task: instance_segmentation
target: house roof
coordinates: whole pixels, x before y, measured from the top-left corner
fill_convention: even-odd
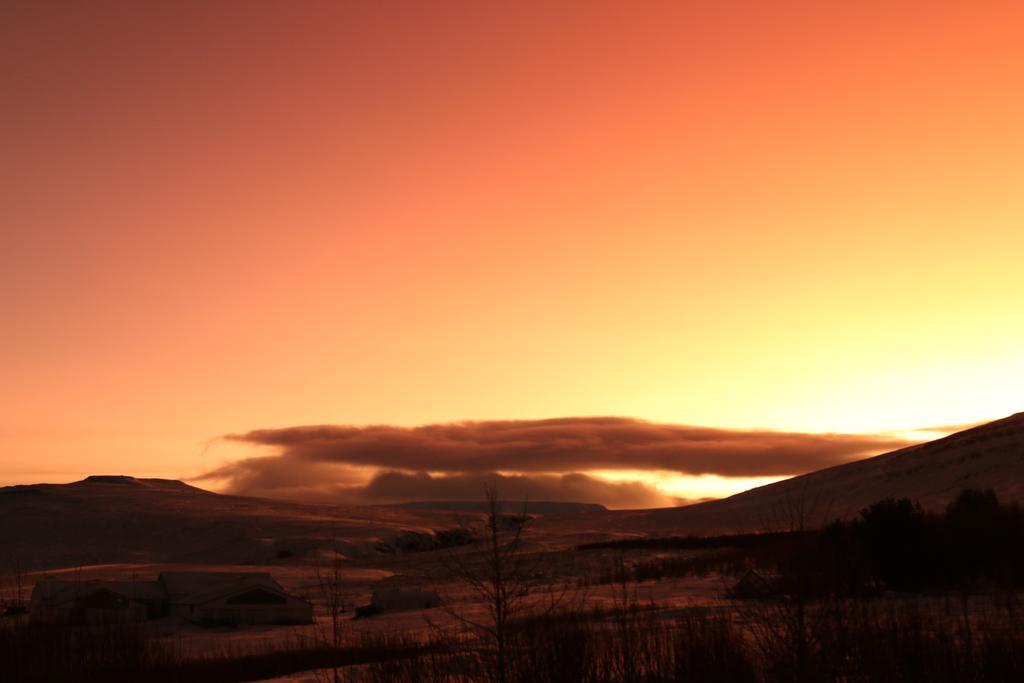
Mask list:
[[[736,584],[732,588],[731,593],[736,597],[764,597],[772,594],[776,592],[776,581],[771,578],[767,578],[752,569],[749,569]]]
[[[256,586],[250,585],[242,585],[232,587],[226,590],[214,590],[207,593],[195,596],[189,599],[189,603],[199,605],[230,599],[232,597],[250,592],[256,590],[264,590],[281,596],[291,603],[298,602],[307,605],[313,605],[309,601],[290,594],[281,589],[263,585]]]
[[[80,598],[105,590],[118,594],[132,600],[159,600],[165,597],[164,587],[157,581],[101,581],[97,580],[81,581],[72,581],[48,579],[37,582],[33,592],[33,598],[53,606],[71,603]]]
[[[179,604],[202,604],[255,587],[262,587],[286,595],[282,588],[270,574],[265,572],[162,572],[159,579],[164,586],[171,602]]]

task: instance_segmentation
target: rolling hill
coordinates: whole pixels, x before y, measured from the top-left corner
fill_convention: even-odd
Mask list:
[[[24,569],[134,562],[267,563],[286,557],[306,556],[331,541],[348,557],[387,550],[402,539],[430,539],[436,530],[456,526],[460,521],[453,512],[307,504],[216,494],[174,480],[144,479],[119,476],[93,476],[75,483],[23,485],[0,488],[0,562],[15,556]]]
[[[603,529],[617,535],[684,535],[806,528],[857,515],[866,506],[889,497],[906,497],[919,502],[927,510],[941,510],[964,488],[993,489],[1002,501],[1024,503],[1024,412],[959,432],[937,440],[810,473],[746,491],[727,498],[678,508],[607,512],[599,525]],[[563,528],[567,533],[574,524],[593,526],[593,521],[577,517],[540,520],[539,525],[552,533]]]

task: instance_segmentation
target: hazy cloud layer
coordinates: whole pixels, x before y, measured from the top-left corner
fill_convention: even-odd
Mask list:
[[[855,457],[905,446],[907,442],[875,435],[817,434],[732,430],[653,423],[624,418],[598,417],[521,421],[494,421],[439,424],[410,428],[387,426],[350,427],[342,426],[314,426],[259,430],[225,437],[230,440],[275,448],[293,465],[304,463],[332,463],[400,470],[462,473],[501,471],[549,473],[606,469],[656,469],[694,475],[711,474],[726,476],[772,476],[797,474],[845,462]]]
[[[612,507],[666,506],[677,501],[641,482],[611,482],[580,473],[595,470],[657,470],[689,475],[712,474],[723,476],[780,476],[796,474],[846,462],[855,458],[905,446],[908,442],[876,435],[820,434],[731,430],[652,423],[627,418],[597,417],[522,421],[495,421],[440,424],[411,428],[388,426],[313,426],[259,430],[224,437],[229,440],[277,449],[276,455],[244,459],[208,473],[202,478],[226,480],[230,493],[358,502],[392,502],[406,500],[479,498],[484,482],[498,477],[507,497],[528,496],[535,500],[568,500],[603,503]]]
[[[482,500],[485,484],[496,485],[505,499],[514,500],[589,502],[619,508],[664,507],[685,503],[640,482],[610,482],[579,473],[559,475],[504,475],[496,473],[457,474],[440,476],[422,472],[385,471],[371,476],[359,483],[348,482],[345,475],[332,479],[327,472],[321,472],[299,484],[293,479],[282,485],[277,485],[260,470],[262,463],[253,468],[253,461],[246,461],[242,467],[232,469],[227,493],[318,502],[357,504],[373,504],[436,500]],[[218,477],[223,473],[212,473]]]

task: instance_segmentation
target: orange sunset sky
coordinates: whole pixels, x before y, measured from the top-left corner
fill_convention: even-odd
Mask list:
[[[1024,410],[1024,4],[1013,2],[674,1],[670,2],[12,2],[0,8],[0,484],[75,480],[93,472],[188,478],[210,488],[269,495],[307,492],[312,478],[360,487],[385,470],[423,481],[491,472],[538,477],[565,491],[572,475],[644,489],[608,502],[620,506],[724,494],[818,465],[757,441],[758,461],[733,459],[732,447],[684,467],[658,458],[580,461],[577,450],[663,437],[674,424],[719,428],[708,439],[720,444],[751,428],[853,439],[822,466],[931,435],[907,430],[977,422]],[[507,443],[569,444],[548,468],[479,446],[495,438]],[[348,449],[353,434],[411,456],[391,462]],[[385,431],[315,433],[287,431],[310,425],[390,425]],[[644,422],[570,422],[566,428],[536,419],[619,415]],[[484,420],[442,437],[401,427]],[[433,465],[466,439],[474,442],[469,464]],[[492,422],[528,420],[529,436]],[[300,464],[311,471],[279,490]]]

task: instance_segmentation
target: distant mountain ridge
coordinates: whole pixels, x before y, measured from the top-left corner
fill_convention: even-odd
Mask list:
[[[581,512],[593,512],[608,511],[603,504],[555,501],[539,501],[507,500],[501,502],[502,512],[508,514],[518,514],[525,510],[527,514],[561,514]],[[411,501],[407,502],[376,505],[374,507],[396,508],[422,510],[442,510],[486,512],[487,503],[483,501]]]

